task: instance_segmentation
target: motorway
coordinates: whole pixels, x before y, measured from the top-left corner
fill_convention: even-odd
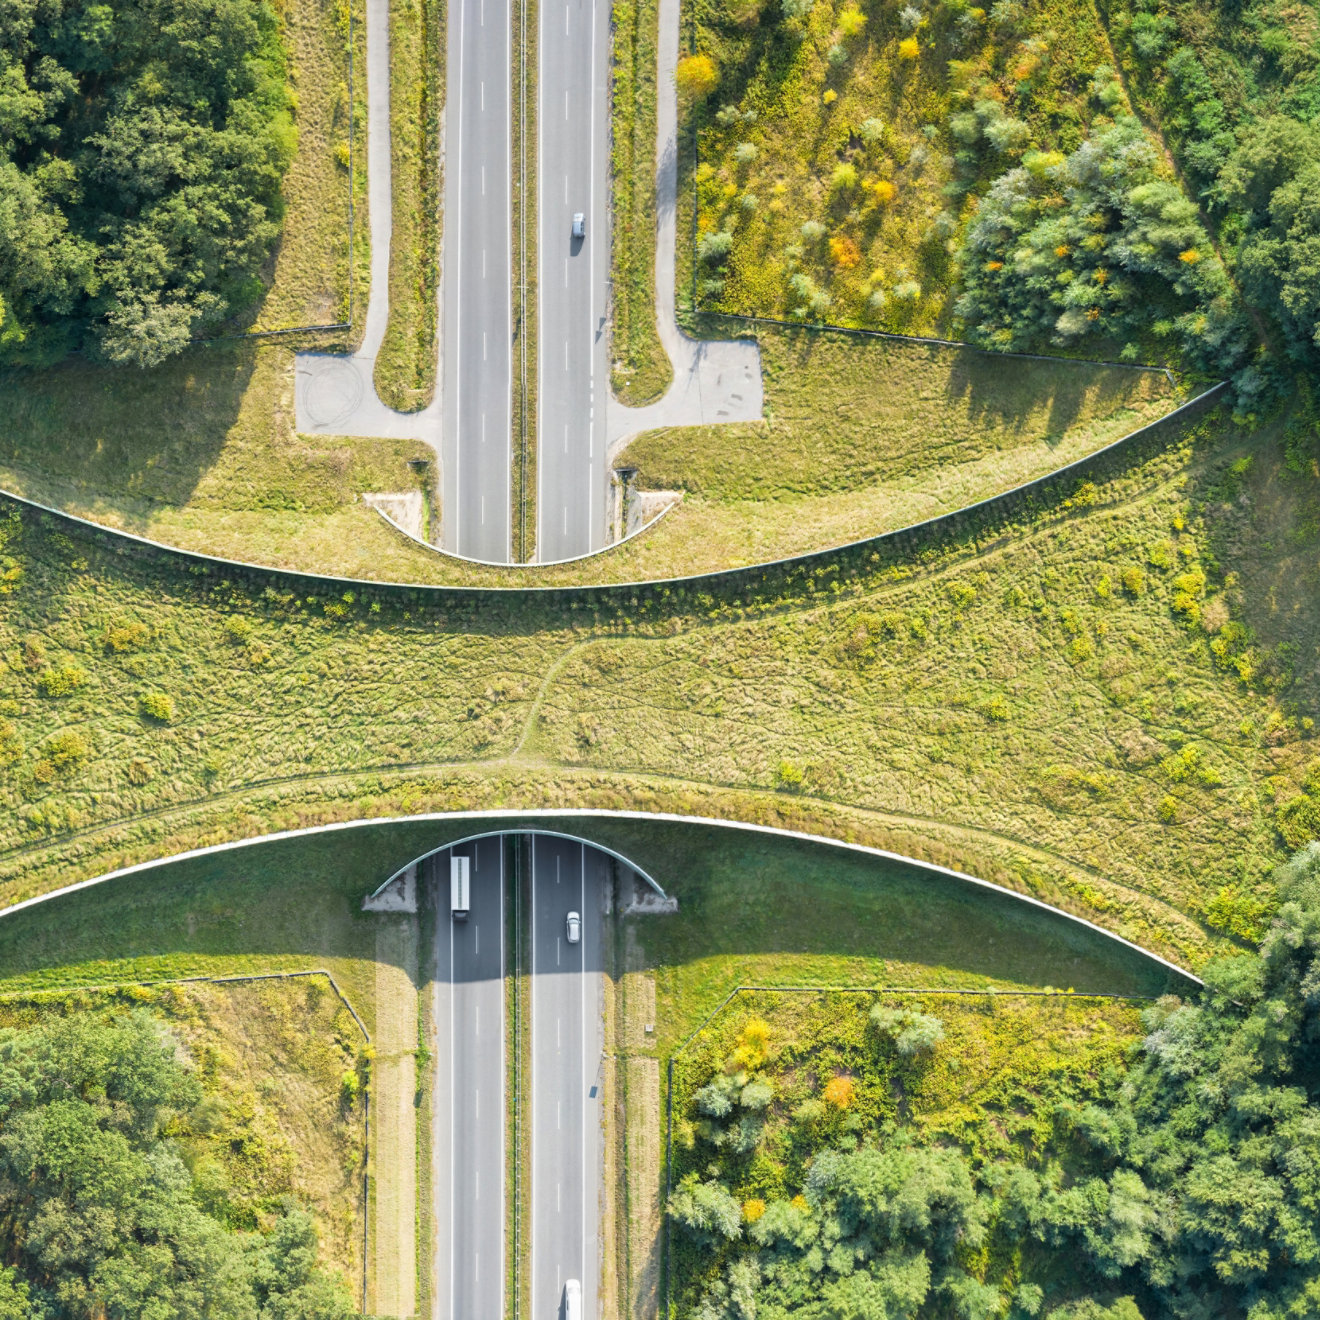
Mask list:
[[[610,5],[607,0],[543,0],[539,8],[538,205],[538,411],[536,560],[547,563],[588,553],[606,545],[608,476],[606,446],[606,402],[609,389],[607,315],[608,299],[607,115]],[[586,216],[585,239],[571,239],[572,216],[579,211]]]
[[[603,1045],[601,933],[603,887],[609,883],[609,859],[584,844],[533,834],[530,926],[532,971],[531,1012],[530,1125],[532,1209],[530,1278],[531,1286],[530,1320],[562,1320],[564,1284],[572,1277],[582,1282],[582,1316],[597,1317],[600,1268],[599,1209],[602,1151],[602,1079]],[[582,941],[576,946],[566,943],[565,918],[570,909],[582,914]]]
[[[438,915],[433,991],[436,1037],[433,1127],[434,1220],[437,1227],[436,1280],[432,1312],[434,1320],[504,1320],[504,1276],[505,1059],[504,1052],[504,846],[502,838],[488,838],[455,849],[472,858],[470,912],[467,922],[453,922],[449,916],[449,849],[429,862]]]
[[[445,127],[444,284],[441,346],[444,403],[441,446],[443,475],[441,544],[447,551],[473,559],[507,564],[511,558],[512,386],[513,349],[512,274],[511,0],[454,0],[448,14],[446,123]]]

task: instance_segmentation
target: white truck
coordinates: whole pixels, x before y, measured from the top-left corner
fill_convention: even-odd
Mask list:
[[[580,1281],[576,1279],[569,1279],[565,1285],[564,1302],[564,1320],[581,1320],[582,1312],[582,1293]]]
[[[468,918],[470,905],[470,857],[451,854],[450,862],[451,900],[451,916],[454,921],[464,921]]]

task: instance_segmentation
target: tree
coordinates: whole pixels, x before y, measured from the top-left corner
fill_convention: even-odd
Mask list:
[[[1238,252],[1238,276],[1247,295],[1276,319],[1284,331],[1291,355],[1306,364],[1320,363],[1320,128],[1275,114],[1247,128],[1221,171],[1216,190],[1224,205],[1244,213],[1247,232]]]
[[[75,349],[104,356],[108,361],[150,366],[181,350],[193,334],[251,302],[261,292],[257,274],[279,230],[281,182],[295,139],[280,26],[270,0],[133,0],[111,7],[96,0],[56,0],[8,7],[0,49],[0,321],[0,363],[52,361]]]
[[[316,1268],[315,1230],[309,1216],[289,1205],[267,1238],[231,1233],[202,1210],[189,1171],[166,1129],[185,1120],[201,1098],[200,1086],[176,1058],[176,1045],[145,1012],[107,1019],[82,1013],[27,1029],[0,1031],[0,1218],[14,1266],[0,1273],[0,1320],[9,1313],[55,1320],[346,1320],[353,1313],[340,1285]]]
[[[742,1236],[742,1216],[741,1205],[724,1184],[712,1179],[702,1183],[692,1177],[685,1180],[669,1198],[668,1211],[698,1242],[709,1245],[721,1240],[735,1241]]]

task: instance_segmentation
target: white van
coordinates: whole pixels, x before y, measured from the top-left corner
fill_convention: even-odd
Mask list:
[[[565,1285],[564,1298],[564,1320],[581,1320],[582,1312],[582,1294],[580,1282],[575,1279],[569,1279]]]
[[[467,856],[451,855],[451,918],[456,921],[465,921],[469,915],[470,897],[470,860]]]

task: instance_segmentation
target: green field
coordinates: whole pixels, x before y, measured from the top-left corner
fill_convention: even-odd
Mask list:
[[[760,425],[661,431],[635,440],[618,462],[640,467],[642,486],[685,490],[684,503],[648,533],[600,557],[548,569],[489,569],[429,553],[402,536],[358,500],[359,492],[408,490],[422,480],[406,463],[431,452],[415,442],[292,436],[293,382],[285,349],[244,345],[193,357],[138,375],[131,399],[117,375],[82,365],[67,366],[37,389],[21,375],[0,383],[0,397],[14,423],[0,442],[0,486],[38,501],[184,548],[265,565],[394,581],[509,586],[558,586],[655,579],[709,571],[827,547],[944,513],[1040,476],[1159,416],[1175,399],[1163,375],[1068,362],[1006,360],[971,351],[771,330],[762,337],[767,421]]]
[[[1267,872],[1313,825],[1317,667],[1313,611],[1320,491],[1284,467],[1282,451],[1210,417],[1178,444],[1158,447],[1007,522],[990,510],[944,537],[755,575],[742,587],[659,587],[637,595],[431,598],[183,574],[156,558],[121,559],[97,543],[15,515],[4,522],[7,590],[0,619],[0,730],[7,763],[0,789],[0,881],[11,898],[199,843],[350,816],[483,806],[643,806],[795,824],[951,864],[1063,904],[1183,961],[1199,961],[1216,938],[1256,935],[1268,903]]]

